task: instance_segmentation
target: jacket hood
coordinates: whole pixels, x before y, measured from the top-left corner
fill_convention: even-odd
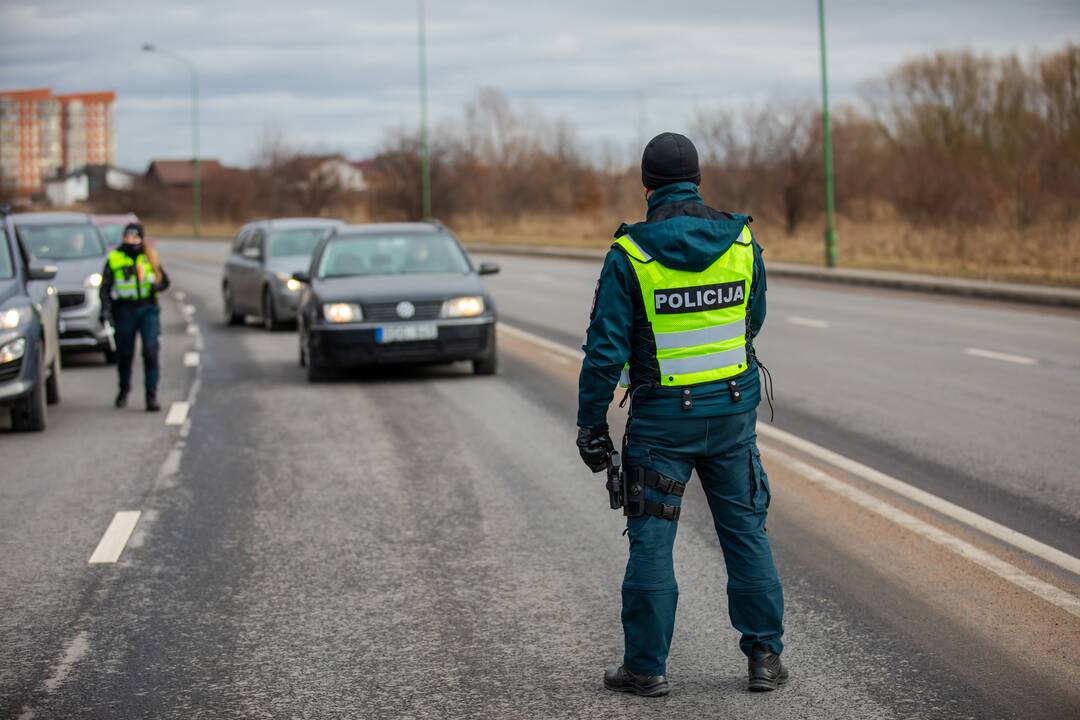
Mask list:
[[[648,221],[621,226],[617,234],[629,233],[635,243],[663,265],[672,269],[695,272],[703,271],[715,262],[739,237],[743,228],[751,218],[747,215],[714,211],[706,206],[695,183],[681,182],[664,186],[654,191],[648,201]]]

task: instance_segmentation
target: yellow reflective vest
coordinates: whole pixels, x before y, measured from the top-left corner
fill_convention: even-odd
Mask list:
[[[752,236],[748,226],[744,226],[738,239],[711,265],[700,273],[666,268],[637,245],[629,234],[617,238],[613,244],[626,254],[638,280],[643,303],[655,342],[656,362],[662,386],[675,387],[722,381],[735,377],[747,370],[748,304],[754,272],[754,254]],[[624,369],[621,385],[631,385],[629,366]]]
[[[113,290],[117,299],[124,300],[144,300],[157,296],[153,289],[157,279],[152,265],[146,255],[141,253],[134,259],[120,249],[111,251],[108,257],[108,265],[113,278]]]

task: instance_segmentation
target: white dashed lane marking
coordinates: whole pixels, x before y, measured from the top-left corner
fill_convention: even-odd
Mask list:
[[[89,564],[113,563],[117,562],[135,527],[141,514],[141,511],[119,511],[115,515],[89,560]]]
[[[789,323],[796,325],[820,329],[825,329],[831,326],[827,321],[818,319],[795,316],[790,316],[787,318]]]
[[[189,351],[184,354],[184,363],[185,367],[198,367],[200,360],[199,352]]]
[[[165,424],[176,426],[183,425],[187,417],[190,407],[190,403],[186,401],[174,401],[170,407],[165,419]]]
[[[1038,363],[1037,359],[1029,357],[1011,354],[976,348],[966,348],[963,353],[970,356],[985,358],[1022,365],[1034,365]]]

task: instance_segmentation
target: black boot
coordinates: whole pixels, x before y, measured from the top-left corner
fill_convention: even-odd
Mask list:
[[[160,410],[160,405],[157,400],[156,390],[147,390],[145,395],[146,409],[149,412],[155,412]]]
[[[749,691],[772,691],[788,681],[789,673],[781,661],[780,656],[761,643],[755,643],[748,661]]]
[[[114,402],[115,408],[123,408],[127,406],[127,400],[129,389],[122,387],[119,390]]]
[[[651,676],[638,674],[628,670],[621,666],[617,668],[610,667],[605,671],[604,686],[611,691],[633,693],[640,696],[649,697],[656,697],[668,694],[670,690],[666,677],[662,675]]]

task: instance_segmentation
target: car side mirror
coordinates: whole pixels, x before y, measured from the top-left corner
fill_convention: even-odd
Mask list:
[[[262,260],[262,254],[260,249],[256,247],[249,247],[243,249],[242,256],[248,259],[257,260]]]
[[[305,284],[310,284],[310,275],[306,272],[298,271],[293,273],[291,277],[298,282]]]
[[[27,277],[31,280],[51,280],[55,278],[58,272],[57,265],[32,263],[27,266]]]
[[[490,275],[500,273],[500,268],[497,263],[489,262],[483,262],[479,265],[478,272],[479,275]]]

